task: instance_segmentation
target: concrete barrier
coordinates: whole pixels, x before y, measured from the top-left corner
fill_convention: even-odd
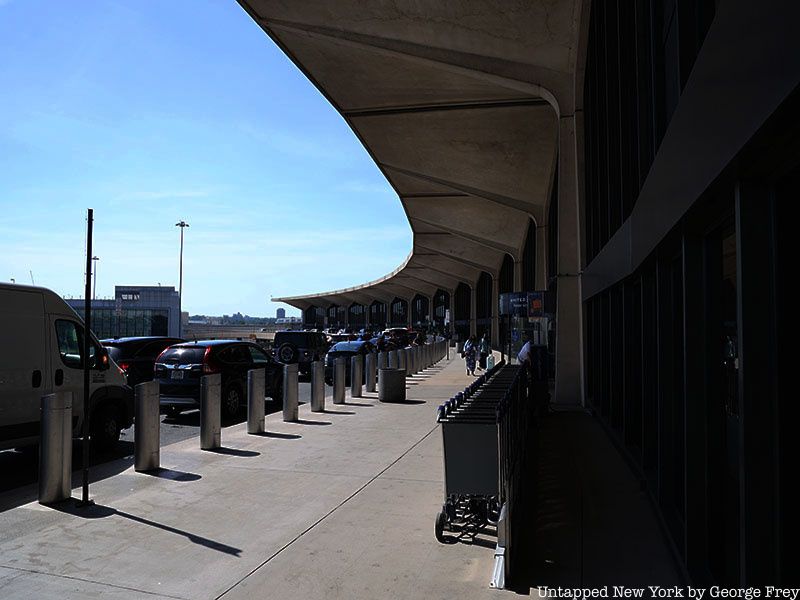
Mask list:
[[[221,374],[217,374],[201,376],[200,428],[200,446],[202,450],[213,450],[221,447]]]
[[[312,361],[311,403],[311,412],[324,412],[325,408],[325,393],[324,370],[324,363],[321,361]]]
[[[373,352],[366,355],[366,392],[376,392],[376,383],[377,371],[376,366],[377,358],[377,354]]]
[[[333,391],[333,404],[343,404],[345,400],[346,370],[346,358],[343,357],[339,357],[334,360]]]
[[[283,420],[286,422],[298,421],[298,364],[288,364],[283,366]]]
[[[362,397],[363,367],[361,355],[351,357],[351,398],[358,398]]]
[[[248,371],[247,376],[247,401],[248,405],[247,416],[247,434],[257,434],[264,433],[265,429],[264,421],[265,419],[265,384],[266,373],[264,369],[253,369]]]
[[[135,413],[134,444],[135,458],[134,462],[135,472],[145,472],[160,469],[160,402],[159,391],[160,387],[158,381],[150,381],[135,385]]]
[[[73,392],[58,392],[42,396],[41,405],[38,498],[39,503],[46,504],[62,501],[71,498],[72,446],[72,414]]]

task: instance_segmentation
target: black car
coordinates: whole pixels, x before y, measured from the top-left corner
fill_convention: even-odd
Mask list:
[[[154,369],[155,379],[160,383],[160,404],[172,416],[184,411],[200,407],[200,383],[202,375],[221,373],[222,395],[222,415],[229,419],[236,417],[246,406],[247,372],[252,369],[264,368],[266,372],[266,384],[265,395],[282,403],[282,367],[257,344],[236,340],[215,340],[180,343],[167,348],[156,360]]]
[[[374,347],[370,342],[358,340],[359,341],[345,341],[334,344],[328,352],[325,358],[325,382],[329,385],[333,385],[334,368],[334,360],[337,358],[346,358],[345,377],[345,385],[349,387],[351,380],[351,358],[358,355],[362,356],[362,372],[364,375],[364,383],[366,382],[365,355],[375,350]]]
[[[319,332],[305,331],[291,331],[276,331],[273,345],[275,358],[282,363],[287,364],[297,363],[299,372],[305,374],[310,373],[311,363],[323,358],[330,345],[325,334]]]
[[[127,337],[101,340],[101,344],[106,347],[110,356],[127,377],[127,383],[131,387],[143,382],[151,381],[153,377],[155,360],[167,347],[186,341],[178,338],[159,336],[143,336],[141,337]]]

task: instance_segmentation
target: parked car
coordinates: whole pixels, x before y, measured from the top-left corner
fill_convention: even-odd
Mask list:
[[[83,423],[84,336],[86,332],[83,321],[63,299],[51,290],[39,287],[0,283],[0,450],[38,444],[40,438],[41,396],[61,391],[72,392],[73,436],[81,435]],[[103,347],[89,331],[90,341],[88,363],[91,369],[91,377],[89,406],[92,444],[102,450],[119,441],[120,431],[133,423],[133,393],[119,369]]]
[[[174,416],[185,410],[200,408],[200,385],[202,375],[221,373],[221,407],[223,416],[228,419],[234,418],[246,407],[247,373],[250,369],[264,368],[266,372],[266,382],[265,395],[282,403],[282,367],[255,343],[235,340],[214,340],[179,343],[166,349],[155,360],[154,377],[160,384],[160,403],[169,415]]]
[[[126,375],[128,385],[133,388],[137,384],[153,380],[154,374],[154,364],[157,357],[168,347],[186,341],[180,338],[157,336],[144,336],[140,337],[127,337],[101,340],[102,345],[107,348],[109,355],[116,363],[121,371]]]
[[[287,330],[276,332],[273,344],[275,358],[282,363],[287,364],[297,363],[299,372],[305,374],[310,373],[312,362],[322,359],[329,348],[329,344],[325,335],[317,332]]]
[[[396,348],[403,348],[409,345],[412,333],[408,328],[396,327],[394,328],[389,328],[384,331],[384,334],[387,340],[391,339]]]
[[[343,341],[333,345],[328,352],[325,358],[325,382],[329,385],[333,385],[334,369],[334,362],[336,358],[346,357],[345,378],[345,385],[349,386],[351,381],[351,360],[353,356],[359,355],[363,357],[374,350],[374,346],[369,342],[365,341]],[[362,368],[362,372],[364,375],[364,383],[366,380],[366,369]],[[362,361],[362,367],[366,365]]]

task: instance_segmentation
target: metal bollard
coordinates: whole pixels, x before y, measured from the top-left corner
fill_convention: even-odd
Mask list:
[[[343,404],[345,400],[346,359],[344,357],[339,357],[334,360],[334,369],[333,404]]]
[[[325,372],[324,363],[321,361],[314,361],[312,364],[311,401],[311,412],[325,412],[325,384],[324,380]]]
[[[362,397],[363,368],[362,357],[360,356],[353,356],[351,359],[351,398],[358,398]]]
[[[387,368],[394,369],[398,368],[398,350],[390,350],[388,354]]]
[[[73,392],[58,392],[41,397],[41,433],[39,453],[39,470],[38,501],[42,504],[57,502],[71,498],[72,436],[72,414]]]
[[[380,351],[377,356],[377,369],[386,368],[388,367],[388,353],[385,351]]]
[[[407,350],[407,355],[408,369],[409,377],[419,372],[418,369],[418,362],[417,358],[418,354],[418,346],[410,346]]]
[[[377,357],[376,353],[370,353],[366,355],[366,392],[375,392],[376,388],[376,373],[377,375],[376,367]]]
[[[414,353],[414,372],[417,373],[421,372],[424,368],[422,362],[422,358],[424,346],[416,346]]]
[[[213,450],[221,447],[221,374],[216,374],[202,376],[201,381],[200,424],[200,447],[204,450]]]
[[[289,422],[298,420],[298,364],[286,364],[283,368],[283,421]]]
[[[248,371],[247,376],[247,399],[248,405],[247,434],[257,434],[264,433],[265,429],[265,402],[266,380],[266,371],[263,369],[253,369]]]
[[[401,348],[397,350],[398,356],[398,369],[404,370],[407,375],[407,359],[406,352],[405,348]]]
[[[160,404],[159,391],[160,387],[158,381],[150,381],[135,385],[135,426],[134,431],[135,471],[143,472],[160,469]]]

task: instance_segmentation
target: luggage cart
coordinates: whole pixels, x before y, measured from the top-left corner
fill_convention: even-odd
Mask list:
[[[496,526],[500,515],[501,497],[499,447],[500,425],[497,415],[497,409],[505,394],[507,376],[503,371],[504,363],[500,363],[464,390],[439,407],[437,419],[441,426],[444,452],[445,497],[442,509],[436,516],[435,533],[437,540],[442,543],[452,543],[465,538],[473,539],[489,525]],[[444,532],[456,533],[455,538],[448,536]]]

